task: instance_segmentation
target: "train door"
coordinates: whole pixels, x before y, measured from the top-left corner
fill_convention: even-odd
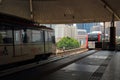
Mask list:
[[[48,53],[49,51],[49,36],[48,31],[45,31],[45,53]]]
[[[0,64],[4,64],[9,63],[11,58],[13,57],[13,52],[14,54],[13,49],[13,41],[12,30],[9,30],[4,27],[4,29],[1,25],[0,34]],[[3,28],[3,29],[2,30],[2,28]]]
[[[49,46],[49,53],[52,53],[52,40],[51,35],[52,37],[51,32],[51,31],[48,32],[48,36]]]
[[[31,54],[30,47],[31,31],[32,30],[26,30],[28,29],[22,30],[24,29],[20,29],[18,30],[14,30],[14,44],[15,52],[15,56],[21,56]]]
[[[53,49],[53,45],[52,36],[52,31],[48,31],[48,47],[49,51],[48,49],[49,53],[52,53]]]
[[[22,32],[21,30],[14,30],[14,44],[15,52],[15,56],[21,56],[22,54],[22,43],[21,45],[22,41],[21,42],[22,39],[22,34],[21,36]]]
[[[31,48],[31,52],[35,54],[38,54],[39,55],[44,53],[44,44],[43,35],[43,31],[41,30],[32,30],[32,37]]]
[[[52,53],[56,53],[56,46],[55,42],[56,44],[55,40],[55,36],[54,31],[52,31],[50,32],[51,40],[51,47],[52,45],[51,51]]]
[[[54,34],[54,32],[49,30],[50,31],[46,31],[45,38],[45,47],[46,53],[55,53],[55,38],[53,34]]]
[[[22,45],[22,55],[26,55],[30,56],[31,53],[32,55],[31,47],[33,47],[32,43],[31,42],[32,30],[30,29],[23,29],[21,33],[21,35],[22,39],[21,37]]]

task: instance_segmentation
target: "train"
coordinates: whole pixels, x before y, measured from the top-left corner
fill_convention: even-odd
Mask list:
[[[88,36],[87,36],[87,42],[86,43],[87,44],[87,47],[88,49],[102,48],[103,39],[105,41],[104,44],[106,44],[109,41],[109,37],[108,34],[106,34],[105,35],[101,31],[94,31],[94,32],[88,33]],[[105,37],[104,36],[105,36]],[[105,38],[105,39],[104,39]]]
[[[0,65],[12,64],[13,63],[24,61],[32,59],[39,60],[47,59],[50,55],[55,53],[56,52],[55,39],[54,30],[51,28],[44,26],[43,26],[36,22],[22,18],[16,16],[0,13]]]

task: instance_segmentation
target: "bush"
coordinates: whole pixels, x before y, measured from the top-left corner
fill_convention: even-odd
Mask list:
[[[63,37],[57,44],[57,48],[59,49],[63,49],[65,46],[66,51],[68,49],[72,49],[80,47],[80,45],[78,41],[72,38],[68,37]]]

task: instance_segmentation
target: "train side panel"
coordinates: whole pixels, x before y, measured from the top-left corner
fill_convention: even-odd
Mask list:
[[[46,40],[44,45],[44,41],[43,36],[44,38],[43,31],[41,30],[28,30],[27,34],[28,40],[25,42],[23,42],[23,35],[24,37],[23,33],[24,34],[23,30],[14,30],[14,40],[13,39],[12,32],[10,32],[8,33],[12,35],[5,35],[10,38],[5,40],[3,39],[6,38],[6,37],[2,35],[0,46],[0,65],[13,63],[16,62],[23,61],[31,59],[37,58],[37,60],[41,60],[41,58],[46,58],[46,59],[51,55],[49,54],[55,53],[55,42],[54,44],[52,40],[53,35],[50,34],[53,34],[53,31],[50,31],[50,32],[46,30],[47,34],[46,36],[45,34]],[[13,42],[13,40],[14,41],[14,45]]]
[[[54,44],[53,39],[55,40],[51,34],[51,33],[55,32],[52,30],[54,29],[48,28],[45,26],[39,26],[39,23],[35,22],[22,18],[19,17],[6,14],[0,13],[0,65],[13,63],[27,60],[32,59],[40,60],[42,58],[49,57],[51,53],[54,53],[55,51],[55,42]],[[46,34],[45,36],[44,32],[45,30]]]

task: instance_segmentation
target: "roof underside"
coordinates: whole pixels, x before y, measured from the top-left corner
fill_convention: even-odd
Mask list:
[[[111,21],[112,19],[112,15],[114,11],[115,16],[115,20],[119,20],[120,12],[120,4],[119,6],[120,0],[0,0],[0,12],[10,14],[21,17],[25,18],[30,20],[31,19],[38,22],[43,24],[48,23],[73,23],[90,22],[96,22]],[[30,3],[31,1],[31,5]],[[33,18],[32,17],[33,15]]]

